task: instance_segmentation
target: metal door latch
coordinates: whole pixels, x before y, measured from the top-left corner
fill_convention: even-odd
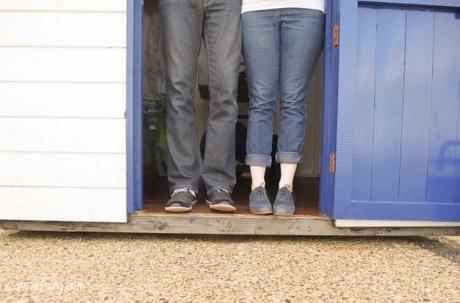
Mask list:
[[[339,45],[340,35],[340,29],[338,24],[336,24],[333,29],[333,45],[336,49]]]

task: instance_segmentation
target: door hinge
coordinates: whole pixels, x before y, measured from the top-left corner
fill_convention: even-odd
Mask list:
[[[339,45],[340,35],[340,29],[338,24],[336,24],[333,29],[333,45],[336,49]]]
[[[335,158],[335,153],[333,152],[331,152],[329,156],[329,171],[331,175],[332,173],[332,176],[335,172],[335,167],[336,163]]]

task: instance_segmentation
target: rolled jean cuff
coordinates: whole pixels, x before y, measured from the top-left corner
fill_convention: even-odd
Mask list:
[[[271,155],[259,154],[247,154],[245,160],[246,165],[253,166],[259,166],[270,167],[272,163],[272,159]]]
[[[300,153],[296,152],[277,152],[276,155],[276,162],[278,163],[297,164],[302,162],[302,156]]]

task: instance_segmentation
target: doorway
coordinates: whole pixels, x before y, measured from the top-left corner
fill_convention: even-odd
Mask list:
[[[139,201],[134,209],[148,212],[163,213],[164,204],[169,197],[169,190],[166,175],[166,144],[164,130],[165,125],[164,98],[164,68],[161,50],[161,35],[158,9],[156,0],[145,0],[142,11],[138,17],[142,19],[142,34],[137,40],[141,42],[142,62],[142,77],[141,81],[142,89],[142,131],[140,139],[143,144],[142,153],[142,165],[138,172],[142,173],[143,194],[138,195]],[[321,160],[321,133],[323,89],[323,61],[320,57],[311,84],[308,100],[307,126],[303,162],[299,167],[295,178],[294,187],[296,194],[296,215],[316,216],[320,214],[319,199]],[[250,190],[250,178],[249,169],[244,163],[246,126],[248,115],[248,97],[244,63],[242,61],[241,68],[238,102],[239,108],[239,117],[237,127],[236,151],[237,157],[237,183],[234,190],[233,197],[238,206],[237,214],[249,214],[248,203],[248,197]],[[198,76],[195,107],[198,144],[201,148],[205,139],[209,99],[207,87],[207,75],[206,56],[203,50],[199,57]],[[267,173],[267,185],[269,192],[273,198],[276,194],[277,181],[279,177],[279,168],[275,164]],[[205,189],[202,185],[199,192],[199,202],[194,208],[193,213],[211,213],[205,202]],[[275,121],[275,131],[274,142],[276,142],[277,125]],[[203,156],[203,147],[198,153]]]

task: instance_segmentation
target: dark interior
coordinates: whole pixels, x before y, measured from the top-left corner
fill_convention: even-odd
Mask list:
[[[296,177],[294,186],[296,195],[296,215],[309,215],[314,216],[319,214],[318,202],[319,198],[318,188],[319,188],[319,178]],[[167,181],[165,177],[151,177],[144,179],[144,211],[155,212],[164,212],[164,204],[169,197],[169,193]],[[237,204],[237,214],[249,214],[248,201],[248,197],[250,190],[250,177],[239,177],[238,181],[233,193],[233,197]],[[214,211],[210,210],[205,201],[205,189],[200,187],[199,200],[191,213],[214,213]],[[267,184],[270,196],[273,198],[276,194],[276,186],[272,181],[271,184]]]
[[[161,35],[158,11],[156,1],[148,0],[144,2],[144,80],[144,206],[143,211],[164,213],[164,206],[169,197],[169,189],[166,174],[166,156],[164,94],[164,70],[161,52]],[[238,92],[239,118],[236,130],[236,162],[237,182],[232,196],[237,203],[237,214],[249,214],[248,201],[251,183],[249,168],[244,164],[247,120],[248,116],[248,91],[244,65],[242,62]],[[294,184],[294,189],[296,196],[296,215],[319,215],[319,173],[304,173],[299,169]],[[205,129],[209,96],[207,84],[206,59],[201,52],[198,70],[198,79],[196,108],[197,130],[201,157],[204,153]],[[276,195],[277,185],[279,178],[279,166],[275,165],[267,170],[266,179],[268,191],[272,200]],[[198,194],[199,202],[194,208],[192,213],[213,213],[206,204],[205,189],[202,185]],[[312,115],[314,126],[319,128],[319,111]],[[310,93],[310,98],[321,99],[321,92]],[[273,141],[273,154],[276,154],[276,143],[277,139],[275,130]],[[306,148],[320,143],[318,139],[314,142],[306,142]],[[315,159],[308,162],[318,165],[319,161],[319,156],[317,164]],[[317,82],[316,87],[322,87]],[[305,171],[305,164],[302,170]]]

